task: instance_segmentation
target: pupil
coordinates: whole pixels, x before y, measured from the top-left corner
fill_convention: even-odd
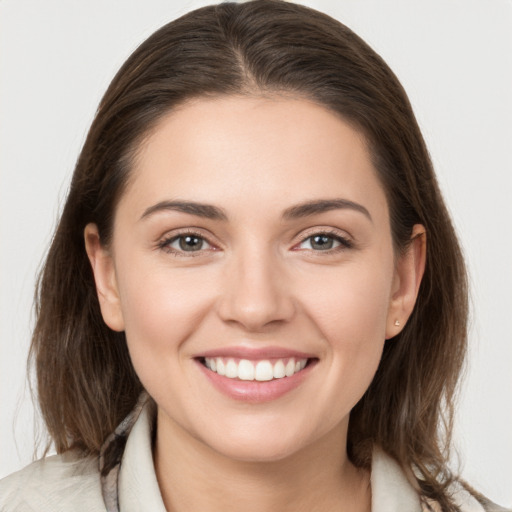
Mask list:
[[[185,251],[192,251],[201,249],[202,245],[202,239],[198,237],[194,236],[182,236],[179,243],[181,249]]]
[[[333,244],[333,238],[325,235],[317,235],[313,237],[312,242],[312,247],[316,249],[325,250],[332,248]]]

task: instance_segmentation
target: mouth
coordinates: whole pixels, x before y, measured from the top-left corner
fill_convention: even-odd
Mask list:
[[[273,401],[301,386],[318,362],[319,358],[308,354],[278,350],[262,350],[248,351],[244,349],[212,351],[194,358],[196,363],[203,374],[216,390],[231,399],[238,401],[253,403],[260,403]]]
[[[289,378],[299,373],[314,362],[317,358],[301,358],[297,357],[264,359],[256,360],[238,358],[216,357],[200,357],[199,362],[209,370],[220,376],[241,381],[251,381],[266,382],[279,379]]]

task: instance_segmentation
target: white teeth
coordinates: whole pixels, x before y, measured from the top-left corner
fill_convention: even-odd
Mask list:
[[[281,378],[285,377],[286,373],[285,372],[285,366],[283,361],[281,360],[280,360],[275,363],[273,370],[273,377],[276,378]]]
[[[256,364],[255,373],[255,380],[260,381],[268,381],[273,379],[273,369],[272,365],[270,361],[264,360],[265,361],[260,361]]]
[[[238,367],[238,378],[241,380],[254,380],[255,376],[255,369],[253,364],[248,360],[240,360]]]
[[[287,377],[288,377],[292,376],[295,372],[295,360],[292,358],[291,358],[286,365],[285,369],[285,373]]]
[[[238,379],[246,381],[269,381],[273,379],[280,379],[286,377],[290,377],[305,368],[308,359],[297,359],[293,358],[285,359],[278,359],[273,364],[270,360],[251,361],[246,359],[236,360],[231,358],[227,360],[217,356],[217,358],[205,358],[205,366],[214,372],[222,376],[233,379]]]
[[[222,376],[223,376],[227,373],[225,371],[225,367],[224,363],[221,358],[217,358],[216,361],[216,373],[217,373]],[[212,370],[214,369],[212,368],[211,368]]]
[[[234,360],[230,359],[227,363],[225,369],[225,376],[229,378],[234,378],[238,377],[238,366]]]

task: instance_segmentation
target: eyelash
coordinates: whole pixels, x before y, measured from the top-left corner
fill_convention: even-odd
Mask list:
[[[175,233],[170,236],[164,238],[158,243],[157,247],[162,250],[177,257],[194,257],[199,256],[203,254],[204,250],[216,250],[215,246],[202,234],[192,230],[187,230],[177,234]],[[170,247],[171,244],[187,236],[193,237],[197,238],[211,246],[215,248],[211,249],[203,249],[196,251],[191,251],[177,250]]]
[[[218,249],[202,234],[192,230],[188,230],[167,237],[158,242],[157,247],[162,250],[177,257],[196,257],[201,255],[207,250],[214,251]],[[353,242],[341,235],[336,231],[324,230],[319,231],[315,231],[301,239],[299,243],[294,245],[294,250],[301,250],[295,248],[318,236],[325,236],[340,244],[336,247],[324,250],[302,249],[303,250],[310,250],[315,253],[332,254],[340,252],[354,247]],[[187,236],[195,237],[199,239],[212,247],[208,249],[201,249],[197,251],[191,251],[177,250],[170,247],[171,244]]]
[[[319,236],[323,236],[334,240],[334,241],[339,243],[339,246],[332,248],[323,250],[303,249],[304,250],[311,250],[316,253],[331,254],[337,253],[348,249],[352,249],[354,246],[353,242],[346,237],[342,236],[338,231],[332,230],[321,230],[312,232],[306,236],[297,244],[294,247],[301,245],[305,242]],[[301,250],[300,248],[295,250]]]

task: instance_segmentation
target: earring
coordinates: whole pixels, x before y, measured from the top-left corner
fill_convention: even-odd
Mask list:
[[[399,320],[395,320],[394,325],[396,326],[400,326],[400,324]]]

